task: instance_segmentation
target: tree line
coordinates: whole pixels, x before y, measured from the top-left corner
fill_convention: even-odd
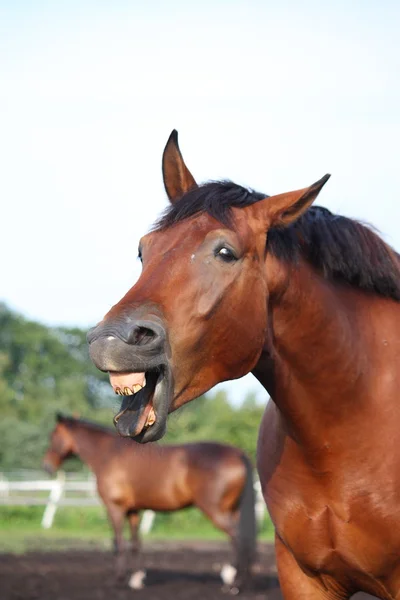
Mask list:
[[[106,375],[96,369],[89,358],[85,331],[79,328],[50,327],[28,319],[0,303],[0,470],[24,468],[40,468],[41,460],[48,442],[48,436],[54,426],[56,413],[61,412],[97,421],[109,426],[119,406],[119,398],[114,395]],[[258,430],[264,407],[258,403],[253,395],[249,394],[240,406],[234,406],[230,403],[226,392],[210,393],[189,404],[170,416],[167,436],[160,443],[179,443],[202,440],[217,440],[239,446],[254,458]],[[68,468],[74,470],[83,468],[79,461],[71,461]]]

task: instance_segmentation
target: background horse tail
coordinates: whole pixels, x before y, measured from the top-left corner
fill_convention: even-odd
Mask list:
[[[245,580],[249,577],[251,568],[256,558],[256,548],[257,528],[255,506],[255,494],[253,476],[253,466],[247,456],[241,455],[246,469],[246,478],[244,487],[239,502],[239,507],[240,513],[239,518],[237,540],[237,546],[238,572],[239,576]]]

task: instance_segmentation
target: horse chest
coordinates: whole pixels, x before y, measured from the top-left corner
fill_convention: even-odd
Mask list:
[[[370,578],[386,578],[398,567],[400,554],[400,540],[394,526],[381,520],[352,517],[351,507],[327,498],[321,498],[321,502],[312,502],[300,504],[285,502],[278,507],[271,506],[271,515],[275,522],[277,533],[290,549],[299,564],[306,570],[315,574],[324,573],[332,576],[339,580],[344,577],[353,581],[364,581],[366,576]]]
[[[339,580],[343,577],[361,583],[368,579],[390,579],[400,568],[400,486],[397,479],[393,474],[398,472],[391,453],[375,450],[369,455],[366,441],[359,454],[339,454],[334,465],[327,449],[322,444],[317,455],[318,460],[311,464],[306,460],[295,442],[285,434],[280,422],[278,411],[273,407],[266,413],[261,430],[258,453],[258,468],[266,502],[278,534],[303,568],[312,573],[325,573]]]
[[[342,517],[338,515],[332,507],[327,504],[318,507],[294,506],[285,510],[279,509],[275,515],[277,532],[296,557],[297,561],[312,571],[330,571],[335,565],[342,552],[344,546],[348,545],[348,524]]]

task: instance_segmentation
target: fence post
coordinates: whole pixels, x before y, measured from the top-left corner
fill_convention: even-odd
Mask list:
[[[151,510],[145,510],[142,515],[139,527],[139,530],[141,534],[146,535],[151,531],[155,517],[155,512]]]
[[[3,497],[8,497],[9,495],[9,484],[7,479],[4,474],[5,473],[0,473],[0,495]]]
[[[63,471],[59,471],[57,477],[53,482],[53,486],[50,492],[49,499],[44,512],[42,519],[41,526],[46,529],[51,528],[56,512],[58,503],[62,497],[64,491],[65,481],[65,474]]]

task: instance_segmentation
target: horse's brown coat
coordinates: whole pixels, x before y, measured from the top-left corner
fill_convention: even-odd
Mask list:
[[[66,458],[76,455],[87,464],[96,476],[98,492],[105,506],[114,531],[117,556],[117,571],[121,576],[123,541],[122,531],[125,518],[129,520],[132,532],[134,554],[139,553],[138,526],[138,511],[146,509],[157,511],[173,511],[195,505],[220,529],[229,535],[237,552],[241,551],[239,523],[243,491],[251,472],[246,466],[251,464],[242,452],[231,446],[210,442],[201,442],[192,444],[160,446],[154,444],[142,445],[131,440],[122,438],[115,433],[93,423],[66,417],[60,417],[52,433],[49,447],[44,458],[44,466],[52,471],[57,470]],[[250,509],[254,515],[254,502]],[[243,572],[239,576],[248,576]]]
[[[306,256],[301,230],[296,239],[297,249],[296,261],[268,251],[268,236],[298,220],[313,202],[327,177],[306,189],[259,200],[242,208],[232,207],[230,224],[214,218],[206,207],[186,218],[166,219],[142,240],[143,272],[137,283],[104,319],[107,324],[127,314],[134,320],[136,311],[157,310],[163,320],[170,347],[170,361],[175,384],[170,411],[195,398],[220,381],[240,377],[251,370],[274,399],[266,408],[259,435],[258,468],[268,508],[275,525],[278,572],[286,599],[348,598],[359,589],[389,600],[400,596],[400,309],[400,273],[398,256],[375,235],[359,225],[339,230],[336,226],[331,252],[336,254],[328,276]],[[175,191],[184,198],[172,198],[180,208],[193,192],[188,193],[176,172],[185,172],[183,165],[174,172],[166,171],[165,189]],[[310,234],[307,249],[312,256],[313,246]],[[225,260],[231,249],[234,258]],[[357,256],[355,269],[351,252]],[[106,362],[98,365],[107,370]]]

